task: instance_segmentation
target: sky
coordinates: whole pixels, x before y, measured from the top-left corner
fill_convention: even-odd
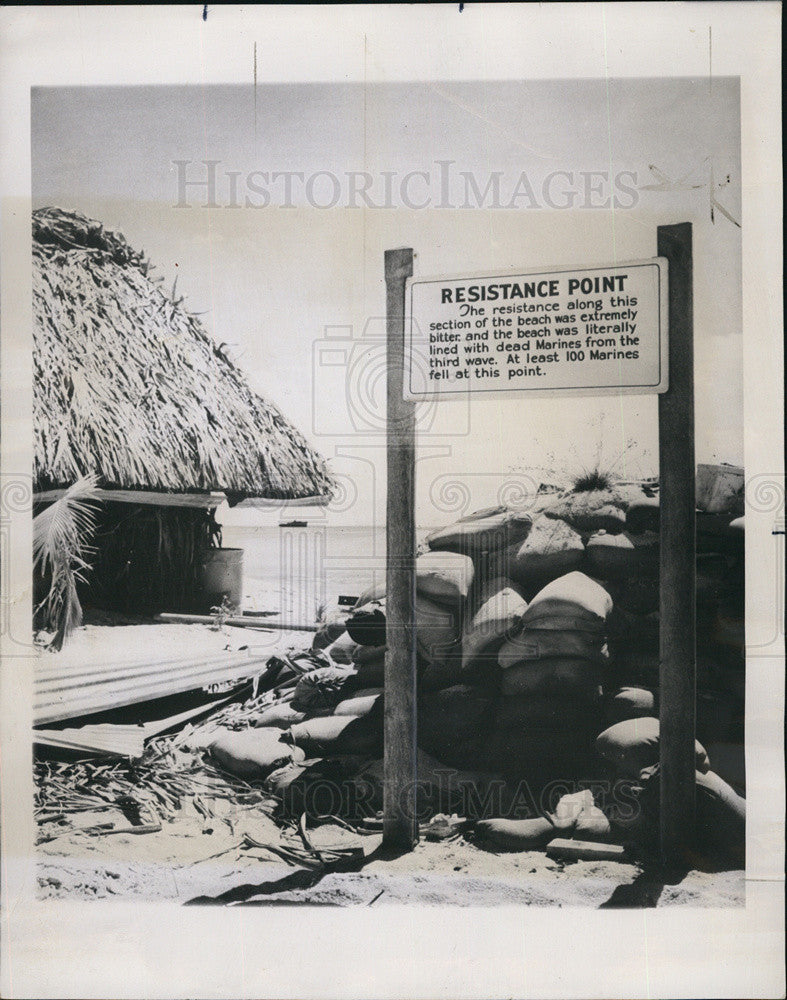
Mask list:
[[[132,245],[144,250],[169,288],[177,277],[177,292],[246,373],[255,389],[274,402],[326,458],[339,478],[341,499],[327,515],[340,523],[383,523],[385,510],[383,252],[391,247],[413,246],[417,276],[610,263],[655,256],[657,225],[690,220],[694,226],[696,431],[697,461],[743,463],[743,436],[740,228],[717,209],[710,220],[710,181],[721,208],[741,221],[739,97],[737,79],[618,80],[34,89],[32,96],[33,208],[52,204],[79,211],[121,232]],[[444,522],[452,511],[451,482],[465,484],[468,510],[494,503],[502,486],[537,466],[573,472],[600,462],[629,477],[656,473],[658,451],[656,396],[491,400],[420,405],[416,519],[424,526]],[[226,513],[227,523],[264,523],[260,511]],[[369,175],[366,204],[351,173]],[[209,170],[216,176],[213,197],[205,208]]]

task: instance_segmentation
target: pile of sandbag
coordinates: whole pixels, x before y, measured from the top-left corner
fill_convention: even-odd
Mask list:
[[[610,800],[607,815],[616,834],[621,840],[633,840],[646,847],[656,848],[658,839],[660,802],[659,789],[659,748],[660,726],[657,718],[644,716],[619,722],[603,731],[596,740],[596,750],[624,783],[625,793],[620,801]],[[695,793],[696,815],[695,848],[716,860],[724,863],[743,864],[745,860],[745,799],[712,768],[708,752],[698,739],[695,743]]]
[[[503,770],[510,776],[587,777],[600,762],[611,767],[609,759],[592,748],[596,735],[608,726],[632,720],[657,718],[659,709],[659,500],[656,489],[614,488],[572,491],[539,506],[528,529],[527,516],[500,508],[473,515],[428,537],[429,546],[473,556],[474,581],[462,614],[462,669],[469,684],[487,683],[499,670],[499,683],[490,732],[479,761]],[[728,513],[697,511],[697,591],[698,653],[697,730],[732,795],[743,792],[744,599],[743,519]],[[579,613],[550,601],[551,587],[562,588],[581,584],[579,605],[592,594],[597,604]]]
[[[272,657],[268,669],[279,668],[274,677],[276,684],[266,696],[268,703],[260,710],[249,729],[223,731],[212,742],[209,751],[216,762],[229,772],[249,780],[264,780],[273,772],[325,755],[375,755],[382,752],[382,687],[363,690],[358,672],[353,664],[333,661],[323,648],[283,657]]]
[[[732,507],[727,511],[696,511],[697,694],[697,733],[718,763],[725,779],[744,791],[743,727],[745,682],[744,595],[744,521]],[[611,723],[644,715],[658,715],[660,638],[658,551],[660,507],[657,495],[633,503],[626,512],[625,535],[635,547],[637,572],[630,575],[617,575],[607,566],[605,584],[614,598],[615,610],[610,622],[609,650],[612,676],[607,691],[607,721]],[[645,554],[651,547],[655,553],[655,561]]]
[[[460,678],[461,647],[459,643],[465,603],[473,583],[474,565],[471,558],[459,552],[440,551],[424,553],[416,560],[416,629],[420,679],[423,688],[437,690]],[[386,637],[385,586],[373,588],[362,594],[352,612],[343,623],[346,631],[327,648],[326,652],[334,660],[353,664],[368,683],[382,684]]]
[[[612,607],[610,596],[599,584],[577,570],[556,579],[536,594],[528,605],[523,602],[516,622],[509,628],[495,652],[500,676],[496,714],[487,750],[490,760],[509,777],[538,783],[586,774],[593,738],[599,730],[601,689],[607,660],[606,623]]]
[[[463,672],[463,624],[474,581],[474,562],[466,552],[437,550],[421,554],[416,561],[416,591],[415,614],[418,684],[418,748],[450,766],[472,767],[479,757],[479,745],[484,739],[493,706],[493,698],[485,686],[469,683]],[[385,597],[378,589],[361,596],[355,609],[346,621],[347,633],[360,647],[354,654],[355,669],[364,672],[358,656],[374,655],[375,646],[363,644],[377,642],[381,635],[369,631],[369,623],[373,618],[384,626]],[[446,536],[447,542],[465,550],[473,550],[479,539],[507,538],[510,530],[506,519],[494,513],[490,520],[483,518]],[[383,665],[385,651],[383,647],[380,651]]]
[[[276,691],[277,699],[261,710],[251,730],[222,733],[210,750],[218,764],[247,778],[265,778],[276,794],[302,795],[305,786],[313,790],[330,774],[342,773],[345,787],[353,784],[353,773],[369,760],[381,763],[383,744],[383,691],[387,628],[384,587],[363,594],[350,614],[322,625],[316,634],[311,652],[290,665],[300,670]],[[437,763],[472,763],[477,754],[478,740],[492,707],[491,695],[462,681],[462,622],[465,604],[473,581],[473,562],[468,556],[449,552],[430,552],[418,558],[416,616],[419,680],[419,744],[424,752],[440,755]]]
[[[503,774],[510,783],[526,780],[535,792],[551,782],[587,780],[603,774],[640,781],[644,796],[657,780],[647,771],[658,763],[652,729],[659,713],[659,502],[654,490],[614,487],[539,497],[531,512],[501,507],[478,512],[430,534],[416,564],[417,713],[419,751],[443,766]],[[342,761],[345,775],[382,758],[385,643],[399,639],[388,634],[384,585],[365,591],[350,614],[322,625],[307,657],[259,716],[256,731],[269,730],[253,753],[253,736],[239,733],[238,764],[232,766],[226,736],[215,751],[225,764],[252,773],[273,772],[276,787],[311,785],[329,762]],[[744,791],[742,748],[743,692],[743,519],[697,512],[698,737],[719,772],[703,784],[704,801],[723,785],[721,801],[738,805],[729,795]],[[633,765],[614,756],[608,734],[617,725],[631,726],[644,749]],[[697,775],[709,774],[707,763],[698,757]],[[585,810],[602,829],[593,803]],[[720,828],[737,830],[735,819]]]

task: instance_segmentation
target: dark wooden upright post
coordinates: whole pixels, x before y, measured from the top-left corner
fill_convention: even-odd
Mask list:
[[[386,309],[387,313],[387,564],[384,747],[384,802],[383,845],[392,850],[411,850],[419,838],[415,805],[416,759],[416,727],[415,540],[415,403],[403,400],[405,332],[405,281],[413,272],[413,249],[397,249],[385,252]]]
[[[685,859],[694,834],[695,806],[696,617],[694,391],[692,261],[692,225],[688,223],[658,227],[658,255],[668,259],[669,389],[659,397],[660,521],[660,819],[661,847],[665,860],[675,863]]]

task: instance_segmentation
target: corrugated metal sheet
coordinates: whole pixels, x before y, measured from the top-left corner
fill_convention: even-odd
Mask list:
[[[33,717],[36,726],[143,702],[211,685],[253,678],[263,673],[272,650],[268,650],[264,655],[253,656],[246,652],[225,653],[208,657],[191,657],[152,663],[150,659],[115,664],[103,663],[98,664],[38,662],[35,673]]]

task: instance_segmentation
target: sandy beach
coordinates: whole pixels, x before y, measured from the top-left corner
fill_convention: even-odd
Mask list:
[[[567,907],[636,906],[744,906],[746,877],[742,871],[711,873],[694,871],[662,880],[637,865],[606,861],[565,864],[551,860],[541,851],[500,854],[482,850],[464,840],[446,844],[421,841],[411,854],[369,860],[359,872],[318,872],[282,862],[261,849],[239,848],[243,831],[280,843],[280,832],[274,823],[257,814],[229,817],[207,831],[201,818],[191,813],[150,835],[105,837],[74,834],[40,846],[37,867],[39,898],[172,900],[182,903],[351,905],[424,904],[467,906],[506,904]],[[379,835],[357,837],[337,825],[327,824],[309,834],[315,846],[362,847],[369,856],[380,844]]]

